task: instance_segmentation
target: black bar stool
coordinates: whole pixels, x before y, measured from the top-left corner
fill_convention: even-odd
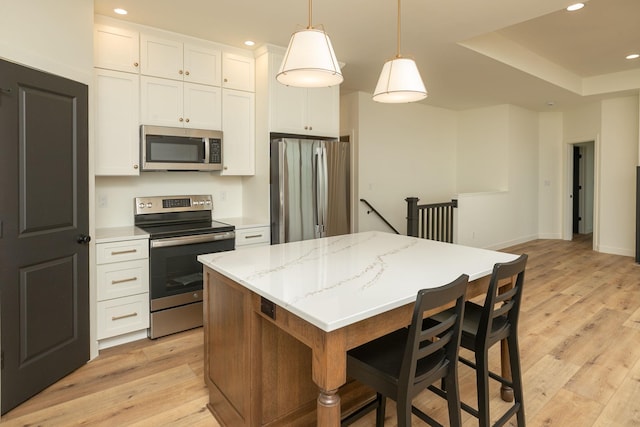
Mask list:
[[[462,409],[478,418],[480,427],[490,427],[489,388],[489,377],[514,389],[514,402],[496,422],[494,426],[504,425],[515,413],[518,427],[525,427],[525,421],[522,380],[520,362],[517,330],[527,256],[524,254],[512,262],[495,264],[483,307],[468,300],[465,305],[465,315],[463,320],[461,346],[474,352],[475,363],[462,357],[458,357],[462,363],[475,369],[476,373],[478,410],[461,401]],[[512,381],[488,370],[488,350],[503,339],[507,341]],[[440,322],[447,317],[447,311],[433,316],[424,322],[428,325]],[[513,288],[499,294],[499,283],[512,279]],[[428,388],[444,397],[446,393],[441,389],[432,386]]]
[[[391,333],[351,350],[347,354],[347,375],[375,389],[377,393],[376,400],[353,413],[342,421],[343,426],[349,425],[370,410],[376,407],[376,425],[380,427],[384,425],[386,397],[396,400],[398,427],[411,426],[411,413],[415,414],[424,421],[433,426],[443,426],[430,416],[412,406],[412,400],[429,385],[441,379],[447,385],[444,395],[447,399],[450,422],[451,426],[459,427],[461,423],[460,403],[457,376],[457,361],[468,275],[461,275],[458,279],[442,287],[420,290],[417,294],[411,326]],[[428,327],[422,325],[425,312],[449,304],[455,301],[455,305],[439,323]]]

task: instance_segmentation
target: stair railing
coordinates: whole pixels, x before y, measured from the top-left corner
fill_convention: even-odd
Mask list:
[[[397,234],[400,234],[398,230],[389,223],[366,199],[360,199],[361,202],[365,203],[370,210],[367,211],[367,214],[374,213],[389,227]]]

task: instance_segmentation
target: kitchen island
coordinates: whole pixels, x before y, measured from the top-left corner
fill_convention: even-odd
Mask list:
[[[202,255],[197,258],[204,265],[205,331],[205,378],[210,394],[209,408],[222,425],[304,425],[339,426],[342,411],[348,410],[340,397],[352,392],[346,376],[346,351],[408,324],[418,289],[438,287],[465,273],[470,277],[468,296],[480,295],[485,291],[494,263],[514,260],[516,255],[379,232],[365,232],[327,238],[252,248],[241,251]],[[355,391],[352,403],[363,397]]]

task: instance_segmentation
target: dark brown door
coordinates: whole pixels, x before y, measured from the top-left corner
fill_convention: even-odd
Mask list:
[[[1,412],[6,412],[85,363],[89,357],[88,256],[88,179],[87,138],[88,102],[86,85],[0,60],[0,305],[1,315],[2,389]]]

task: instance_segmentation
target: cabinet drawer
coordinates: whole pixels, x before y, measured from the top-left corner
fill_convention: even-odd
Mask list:
[[[131,240],[96,244],[96,260],[97,264],[102,264],[148,258],[148,239],[140,239],[136,240]]]
[[[105,301],[101,301],[97,303],[97,339],[103,339],[131,332],[148,328],[149,324],[149,293],[142,294]]]
[[[260,244],[270,244],[270,227],[254,227],[256,228],[236,229],[236,238],[235,242],[237,247],[249,245]]]
[[[149,267],[147,259],[129,261],[98,265],[96,269],[97,275],[97,300],[100,301],[148,292],[148,283]]]

